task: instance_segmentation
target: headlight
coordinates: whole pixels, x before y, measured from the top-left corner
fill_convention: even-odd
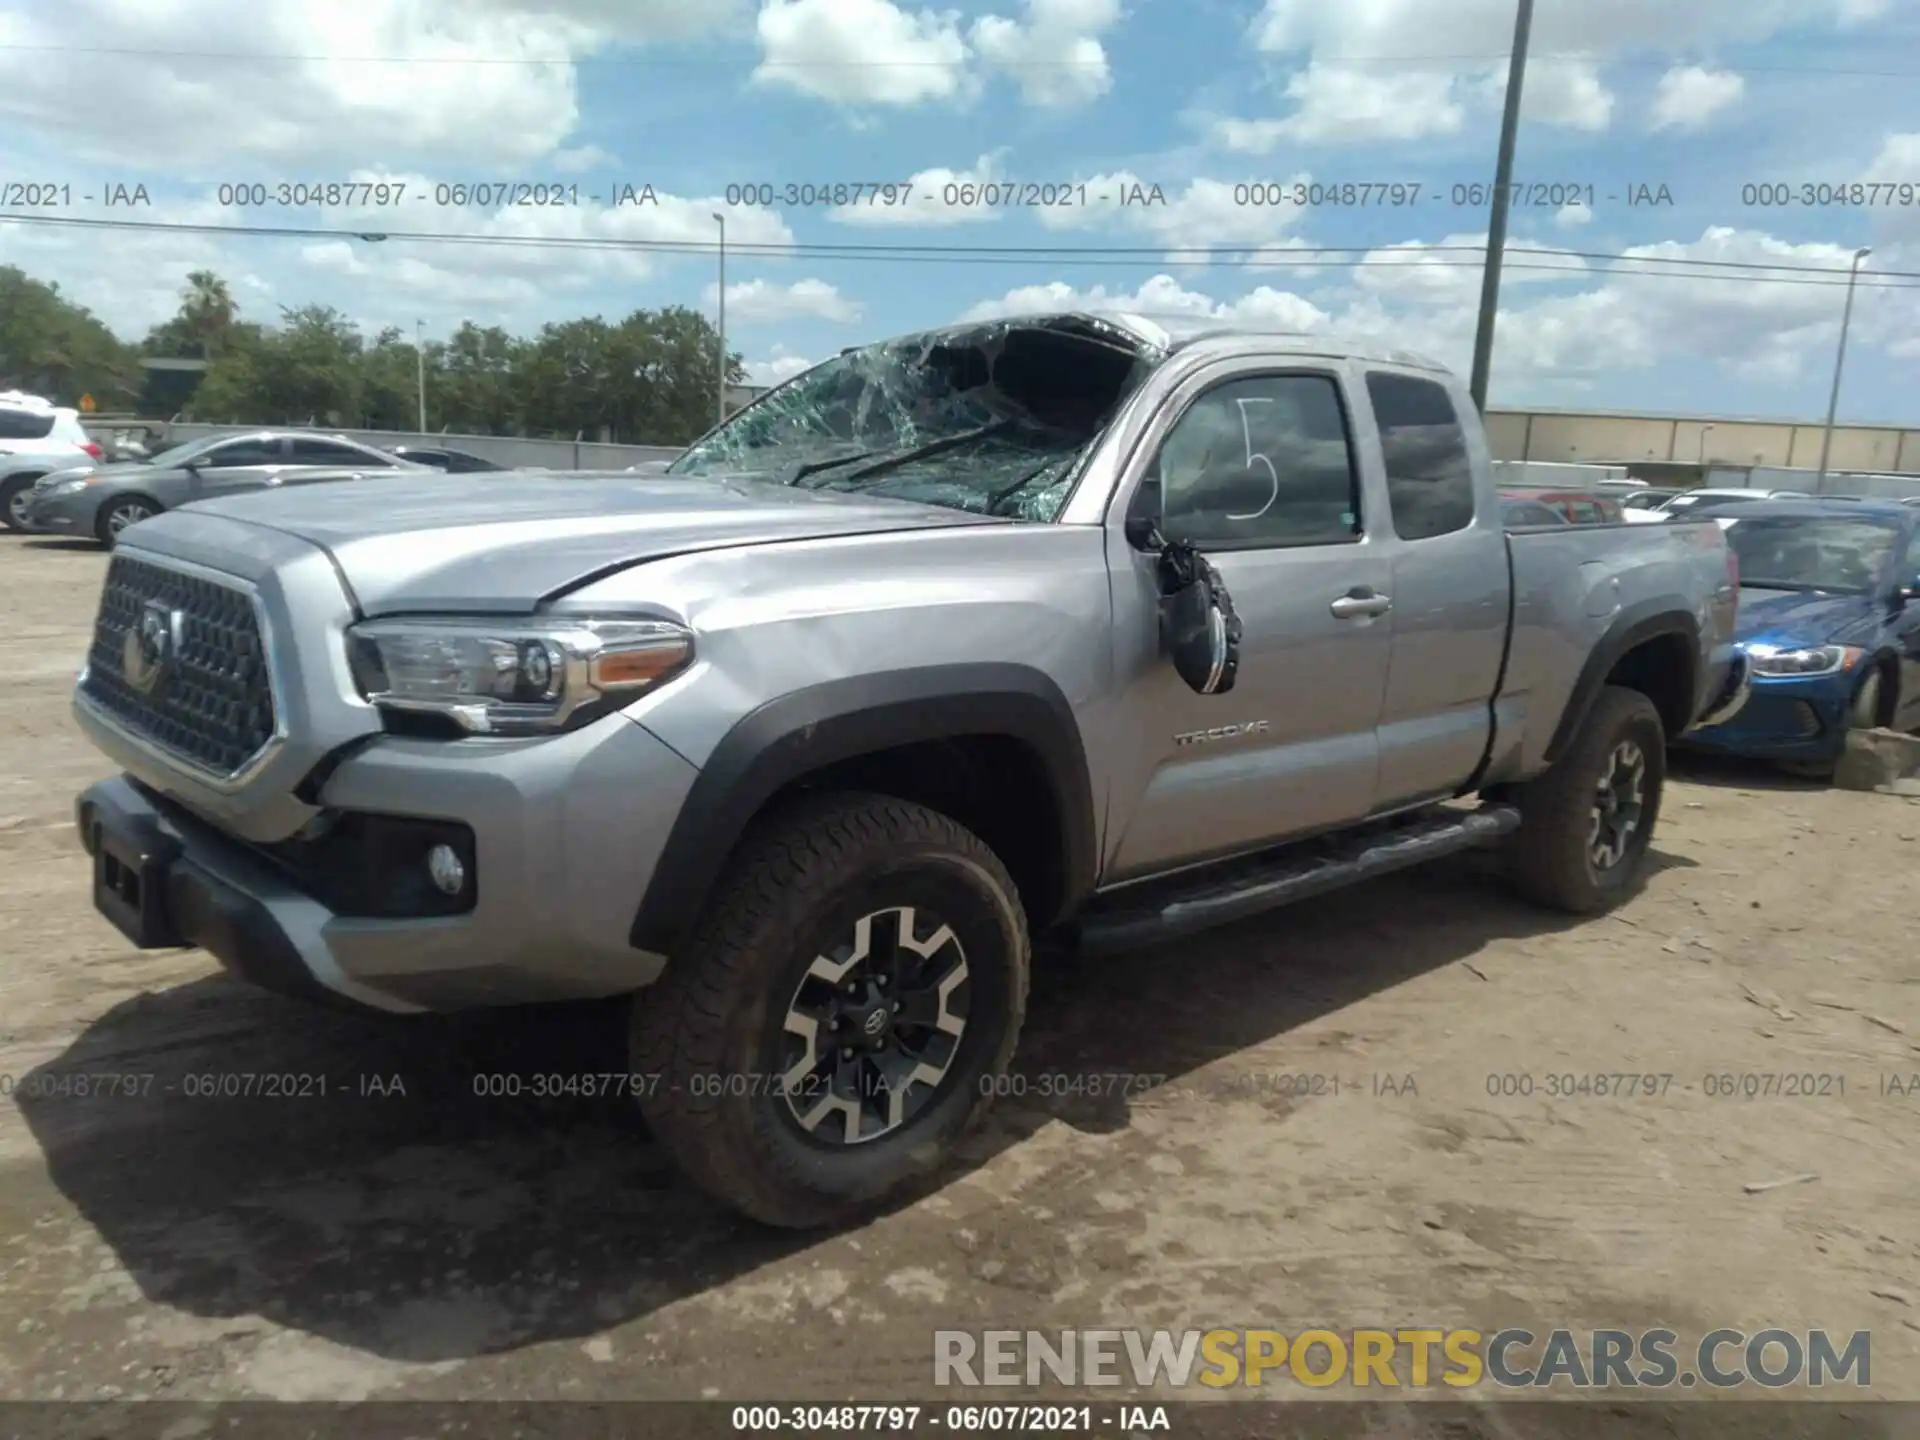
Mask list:
[[[48,497],[57,497],[77,493],[90,485],[91,478],[81,478],[63,481],[55,485],[45,492]]]
[[[1755,674],[1778,676],[1817,676],[1831,674],[1851,668],[1865,652],[1855,647],[1832,645],[1795,648],[1766,645],[1746,646]]]
[[[418,618],[373,621],[350,628],[348,635],[350,666],[363,696],[382,710],[438,714],[475,734],[520,735],[552,733],[585,723],[631,701],[685,669],[693,657],[693,636],[681,626],[653,620]]]

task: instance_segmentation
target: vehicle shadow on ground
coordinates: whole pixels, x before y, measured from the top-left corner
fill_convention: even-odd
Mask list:
[[[615,1006],[588,1005],[465,1017],[389,1020],[320,1011],[213,977],[120,1003],[15,1088],[54,1183],[104,1239],[148,1300],[209,1319],[252,1315],[395,1361],[451,1361],[595,1333],[729,1281],[812,1245],[821,1237],[771,1232],[722,1212],[674,1175],[627,1101],[530,1095],[545,1076],[591,1076],[624,1071],[622,1024]],[[1172,947],[1100,960],[1041,955],[1017,1068],[1030,1082],[1001,1103],[944,1184],[1055,1120],[1100,1133],[1127,1126],[1138,1084],[1167,1083],[1418,976],[1472,957],[1492,940],[1552,934],[1579,922],[1523,905],[1505,892],[1486,855],[1468,855],[1276,912]],[[1035,1075],[1128,1078],[1039,1094]],[[1414,1057],[1378,1056],[1379,1066],[1412,1069]]]
[[[28,537],[23,539],[23,548],[61,552],[104,554],[104,548],[96,541],[85,539],[73,539],[58,537]]]
[[[1669,779],[1719,788],[1752,791],[1818,791],[1832,788],[1829,782],[1792,775],[1768,761],[1699,751],[1674,751],[1669,754]]]

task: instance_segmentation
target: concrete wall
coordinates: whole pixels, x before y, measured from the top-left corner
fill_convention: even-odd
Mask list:
[[[1660,462],[1774,466],[1818,469],[1824,427],[1817,423],[1788,423],[1745,420],[1619,415],[1594,412],[1493,410],[1486,419],[1492,452],[1499,459],[1591,463]],[[1829,468],[1920,475],[1920,428],[1836,425]]]
[[[1500,460],[1590,464],[1661,463],[1818,468],[1822,425],[1621,415],[1564,411],[1493,411],[1486,422],[1493,457]],[[622,469],[642,461],[674,458],[681,448],[498,437],[363,431],[315,431],[342,434],[376,445],[435,445],[461,449],[508,466],[561,469]],[[1829,469],[1920,476],[1920,428],[1836,426]],[[167,427],[169,440],[261,428],[177,423]]]

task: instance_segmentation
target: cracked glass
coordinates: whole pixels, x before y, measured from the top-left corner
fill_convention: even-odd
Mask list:
[[[1122,326],[1089,315],[989,322],[912,335],[850,350],[798,376],[747,407],[673,463],[668,474],[689,477],[724,474],[801,487],[880,496],[1008,518],[1050,523],[1064,506],[1082,464],[1123,403],[1166,354]]]

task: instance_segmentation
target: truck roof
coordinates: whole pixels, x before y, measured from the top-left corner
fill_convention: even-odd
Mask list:
[[[1117,330],[1135,345],[1167,355],[1200,344],[1257,338],[1270,347],[1304,355],[1360,360],[1449,374],[1447,367],[1428,357],[1352,337],[1298,331],[1252,323],[1231,323],[1216,317],[1129,311],[1066,310],[1049,312],[1032,312],[956,324],[901,339],[958,336],[995,326],[1053,328],[1070,331],[1114,334]]]
[[[1425,356],[1350,337],[1290,330],[1280,326],[1229,322],[1213,317],[1130,312],[1075,312],[1062,318],[1106,321],[1120,325],[1156,347],[1170,352],[1208,341],[1257,338],[1278,348],[1305,354],[1358,359],[1444,372],[1446,367]]]

